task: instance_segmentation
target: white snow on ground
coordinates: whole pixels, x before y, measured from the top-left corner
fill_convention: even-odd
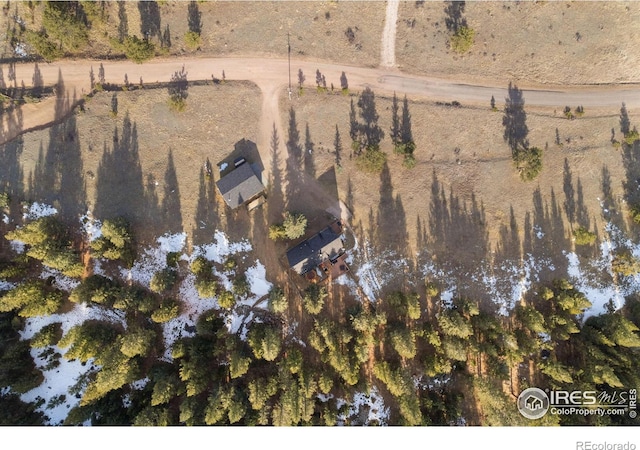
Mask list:
[[[384,400],[375,386],[370,389],[369,394],[361,392],[355,393],[352,402],[347,402],[349,405],[349,410],[347,415],[339,415],[338,418],[339,423],[343,423],[347,418],[354,417],[358,417],[362,407],[368,407],[368,415],[364,422],[362,425],[376,424],[381,425],[386,425],[389,418],[389,408],[384,406]],[[338,405],[340,405],[341,401],[338,401]]]
[[[214,234],[215,243],[204,245],[196,248],[194,252],[194,256],[203,255],[207,260],[219,263],[223,263],[226,258],[230,255],[242,252],[248,252],[252,250],[252,247],[249,241],[245,240],[235,243],[231,243],[225,233],[217,229]]]
[[[51,206],[41,203],[35,202],[30,205],[27,211],[23,215],[24,219],[34,220],[43,217],[54,215],[58,213],[57,209]]]
[[[201,299],[195,287],[195,275],[189,274],[182,282],[179,289],[179,297],[182,302],[182,314],[175,318],[163,324],[163,333],[166,352],[163,356],[167,361],[172,361],[171,351],[174,343],[181,338],[190,337],[194,336],[194,333],[187,330],[189,328],[194,327],[200,315],[204,312],[217,307],[217,303],[213,298]]]
[[[46,267],[44,267],[40,275],[40,279],[47,279],[50,277],[54,277],[55,279],[54,287],[58,289],[62,290],[66,292],[71,292],[81,283],[77,280],[64,275],[57,270]]]
[[[535,262],[530,255],[522,264],[522,268],[519,263],[511,262],[505,262],[499,268],[500,275],[488,274],[484,270],[480,279],[489,292],[494,303],[499,306],[499,314],[507,316],[513,308],[523,297],[530,288],[532,283],[532,268],[535,269]]]
[[[160,250],[166,253],[179,252],[184,248],[187,236],[185,232],[171,235],[170,234],[166,234],[157,239],[157,241],[160,245]]]
[[[12,249],[15,253],[20,254],[24,253],[25,249],[25,245],[23,242],[15,240],[10,240],[10,245]]]
[[[147,377],[140,379],[130,383],[131,387],[136,390],[142,390],[147,384],[147,383],[151,380]]]
[[[10,217],[3,213],[3,217],[2,219],[3,223],[8,224],[10,223]]]
[[[45,401],[38,409],[48,417],[47,423],[51,425],[59,425],[64,421],[70,409],[78,405],[79,399],[68,392],[69,388],[77,383],[78,378],[92,369],[91,360],[84,365],[77,361],[69,361],[64,358],[67,349],[61,349],[56,346],[52,346],[53,351],[62,355],[59,359],[60,366],[44,371],[43,369],[44,381],[41,385],[28,392],[21,395],[21,399],[26,402],[34,402],[41,398]],[[62,314],[55,314],[44,317],[28,318],[24,328],[20,333],[22,339],[31,339],[42,327],[59,321],[64,335],[73,327],[91,319],[109,322],[118,323],[125,327],[124,314],[119,311],[105,309],[99,306],[89,306],[82,304],[76,304],[70,312]],[[48,359],[38,357],[46,349],[32,349],[31,354],[38,368],[42,369],[47,365]],[[57,399],[60,404],[55,407],[51,402],[55,403]],[[65,395],[64,401],[60,396]]]
[[[0,292],[4,291],[8,291],[14,288],[15,286],[15,284],[2,280],[0,280]]]
[[[181,338],[190,337],[195,334],[191,331],[202,313],[212,309],[219,309],[216,298],[200,298],[195,287],[195,278],[194,274],[188,274],[182,282],[179,289],[179,297],[182,304],[181,315],[162,325],[166,351],[163,356],[164,360],[172,361],[171,350],[174,343]],[[244,272],[252,292],[247,298],[240,301],[225,317],[226,325],[230,333],[240,333],[241,339],[246,339],[247,325],[253,318],[253,313],[245,314],[246,305],[266,308],[268,302],[264,301],[259,304],[255,304],[258,300],[268,293],[272,286],[266,279],[266,269],[258,260]],[[151,251],[147,250],[147,257],[141,261],[132,278],[137,281],[151,279],[155,271],[160,270],[165,267],[166,253],[171,252],[179,252],[183,248],[186,236],[182,235],[166,235],[158,239],[161,248]],[[214,236],[215,242],[204,246],[196,247],[189,260],[201,255],[212,262],[221,263],[230,256],[251,251],[251,245],[246,241],[232,243],[222,231],[216,230]],[[221,273],[214,269],[213,273],[223,287],[228,290],[232,290],[232,282],[228,276],[234,273]],[[153,270],[148,269],[155,266]]]
[[[102,229],[101,231],[102,224],[99,220],[95,219],[91,211],[87,211],[87,213],[79,218],[82,226],[85,233],[88,237],[90,242],[102,236]]]
[[[259,298],[269,293],[269,292],[273,285],[266,280],[266,271],[265,266],[261,264],[258,259],[255,264],[247,269],[245,273],[247,280],[250,284],[252,293]]]
[[[186,233],[172,234],[174,235],[166,234],[157,239],[158,247],[146,249],[140,257],[135,262],[131,269],[121,268],[121,275],[123,279],[137,282],[148,288],[153,275],[157,272],[166,268],[166,258],[168,253],[175,252],[180,252],[184,246],[186,239]]]
[[[90,360],[83,365],[79,360],[69,361],[62,356],[57,360],[61,363],[56,367],[49,370],[43,371],[44,379],[43,383],[38,387],[19,396],[23,402],[36,402],[41,398],[45,402],[36,409],[46,415],[47,419],[45,423],[49,425],[61,425],[72,408],[78,405],[80,399],[69,393],[69,388],[75,384],[80,376],[95,368]],[[47,365],[48,358],[41,358],[37,355],[41,355],[44,349],[32,349],[31,354],[37,367],[41,369]],[[56,346],[51,346],[53,350],[63,356],[67,349],[61,349]]]

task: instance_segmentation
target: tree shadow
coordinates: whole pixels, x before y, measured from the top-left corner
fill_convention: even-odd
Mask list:
[[[201,15],[198,5],[196,1],[190,1],[188,7],[188,27],[190,32],[198,33],[196,34],[200,35],[201,33],[202,26]]]
[[[290,108],[289,114],[288,135],[288,139],[286,143],[287,152],[286,169],[286,197],[287,207],[290,209],[295,206],[302,192],[303,178],[302,174],[304,161],[303,156],[303,150],[300,144],[300,135],[297,127],[296,114],[294,109]]]
[[[158,183],[154,176],[149,173],[146,177],[146,183],[144,191],[144,210],[143,214],[146,234],[152,237],[160,236],[164,232],[163,221],[163,215],[160,208],[158,195],[156,187],[157,187]]]
[[[343,167],[342,166],[342,157],[343,147],[341,138],[337,124],[336,125],[336,130],[334,140],[334,145],[335,165],[339,168]]]
[[[212,175],[206,172],[204,168],[200,168],[199,192],[195,217],[195,227],[193,230],[193,245],[203,245],[210,242],[215,232],[218,214],[214,183]],[[204,166],[210,166],[208,159]]]
[[[337,201],[339,197],[337,178],[335,167],[331,166],[330,168],[326,170],[323,174],[318,177],[318,182],[327,193],[331,199],[335,199]]]
[[[427,243],[437,265],[447,270],[457,278],[458,293],[464,295],[465,291],[473,288],[473,283],[469,283],[472,274],[484,265],[489,250],[488,233],[486,226],[486,219],[483,205],[478,203],[474,193],[471,197],[470,205],[456,197],[451,189],[447,197],[444,187],[437,177],[434,170],[431,188],[431,199],[429,219],[429,230]],[[478,298],[479,292],[470,292],[474,298]]]
[[[378,124],[379,116],[376,109],[374,92],[367,86],[362,92],[358,100],[357,104],[360,110],[359,115],[364,122],[363,124],[359,124],[359,133],[362,140],[361,142],[365,148],[372,147],[378,147],[380,142],[384,136],[384,133]]]
[[[625,199],[628,205],[632,208],[640,206],[640,140],[636,140],[632,142],[625,139],[622,143],[622,155],[623,165],[625,169],[625,179],[623,183],[625,194]],[[632,127],[625,104],[623,102],[620,117],[620,127],[624,138],[636,131],[636,126]]]
[[[161,22],[160,11],[157,1],[145,0],[143,1],[138,1],[138,8],[141,20],[141,32],[144,38],[156,37],[161,40]]]
[[[539,187],[533,192],[533,210],[531,228],[525,229],[525,233],[530,233],[529,241],[531,246],[531,254],[539,262],[538,275],[541,281],[548,281],[567,277],[568,261],[564,253],[571,248],[568,234],[565,229],[562,214],[562,209],[557,200],[552,188],[549,201],[544,201]]]
[[[503,138],[507,142],[513,153],[515,155],[519,149],[528,148],[529,143],[527,139],[528,133],[528,128],[526,124],[526,114],[524,108],[524,100],[522,91],[518,89],[516,85],[509,83],[508,90],[508,96],[505,100],[505,110],[503,118],[504,134]]]
[[[127,112],[123,120],[121,137],[117,127],[114,129],[113,142],[111,150],[104,144],[103,156],[97,170],[96,193],[96,200],[94,214],[98,219],[109,219],[120,216],[132,223],[139,224],[145,219],[145,196],[142,170],[139,158],[137,130],[135,122],[132,123]]]
[[[270,224],[280,220],[284,211],[284,206],[283,175],[280,167],[279,136],[274,122],[271,138],[270,148],[271,152],[271,164],[270,177],[268,187],[267,219]]]
[[[61,72],[55,88],[56,97],[54,123],[49,130],[49,139],[47,148],[45,153],[41,143],[38,160],[31,181],[30,191],[33,199],[55,206],[63,220],[71,221],[75,220],[86,211],[86,194],[82,156],[81,151],[75,115],[71,115],[65,120],[61,120],[69,113],[76,101],[75,91],[71,97],[65,88]]]
[[[172,234],[183,232],[180,197],[179,187],[177,177],[172,151],[169,150],[167,166],[164,179],[164,195],[162,201],[163,222],[165,231]]]
[[[315,179],[316,173],[314,158],[314,144],[312,140],[310,135],[309,124],[306,124],[305,133],[304,156],[303,160],[304,162],[304,169],[307,174]]]
[[[21,162],[21,157],[24,150],[24,141],[21,135],[0,147],[0,192],[8,195],[10,199],[9,215],[14,221],[20,219],[21,213],[19,206],[25,196],[24,175],[24,171]],[[5,243],[5,239],[0,239],[0,248]]]
[[[465,1],[450,1],[446,3],[445,11],[444,9],[446,15],[445,20],[445,24],[449,32],[453,33],[457,32],[460,27],[468,26],[466,20],[463,15],[465,8]]]
[[[32,92],[33,96],[38,97],[38,98],[42,96],[44,86],[44,82],[41,71],[37,63],[34,63],[34,72],[32,78]]]
[[[128,36],[128,20],[126,10],[126,1],[120,0],[116,3],[118,3],[118,37],[121,42]]]
[[[602,209],[602,213],[605,221],[610,223],[624,234],[628,232],[627,226],[622,210],[621,206],[614,196],[612,190],[612,183],[611,174],[607,166],[603,165],[601,173],[601,185],[602,197],[601,201]]]

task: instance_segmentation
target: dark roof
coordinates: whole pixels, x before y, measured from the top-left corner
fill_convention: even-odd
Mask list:
[[[233,210],[246,202],[251,200],[259,194],[263,192],[265,188],[255,174],[249,163],[244,163],[226,175],[217,182],[217,187],[226,202]]]
[[[340,235],[335,232],[331,227],[327,227],[315,235],[287,251],[287,257],[290,267],[298,273],[302,275],[316,267],[324,261],[336,259],[343,250],[343,243]]]

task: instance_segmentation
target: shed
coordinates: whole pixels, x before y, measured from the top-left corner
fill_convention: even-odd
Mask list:
[[[264,195],[265,188],[252,169],[250,164],[246,163],[242,163],[237,167],[220,179],[216,184],[219,191],[226,203],[230,208],[235,209],[244,204],[250,203]]]

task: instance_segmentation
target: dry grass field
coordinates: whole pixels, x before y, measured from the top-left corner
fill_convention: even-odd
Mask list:
[[[640,4],[636,2],[530,1],[500,2],[470,1],[456,14],[447,13],[448,4],[444,2],[408,2],[400,2],[396,47],[396,62],[401,70],[418,73],[497,82],[520,81],[535,84],[587,84],[640,82],[637,69],[640,62],[640,52],[637,43],[640,38]],[[449,28],[464,22],[476,32],[475,43],[467,54],[461,56],[448,49]]]
[[[508,225],[512,207],[521,231],[526,213],[533,211],[533,193],[539,187],[544,202],[550,202],[552,189],[559,204],[564,202],[564,176],[566,159],[575,190],[579,179],[586,208],[593,219],[594,230],[604,224],[601,218],[602,172],[606,166],[612,180],[612,193],[619,200],[625,175],[621,153],[611,145],[612,128],[620,139],[619,110],[586,111],[583,117],[569,121],[557,110],[525,107],[530,145],[544,149],[543,170],[534,182],[522,182],[513,166],[510,149],[503,139],[502,104],[497,100],[498,111],[473,107],[448,107],[425,101],[409,101],[414,140],[416,144],[416,167],[408,170],[402,166],[400,157],[393,154],[389,133],[391,122],[391,98],[376,97],[376,108],[380,116],[379,124],[386,134],[381,146],[388,156],[390,178],[394,196],[402,199],[411,246],[416,251],[416,224],[419,216],[423,224],[429,221],[434,173],[449,197],[450,193],[469,208],[473,197],[483,207],[490,239],[495,247],[501,225]],[[341,137],[343,149],[343,169],[337,172],[337,184],[340,197],[344,202],[352,194],[355,219],[369,229],[369,210],[377,211],[380,204],[380,176],[373,176],[360,172],[349,158],[349,97],[306,93],[291,103],[287,100],[282,100],[283,124],[289,124],[289,106],[294,108],[299,131],[303,137],[307,123],[314,148],[314,164],[317,175],[325,173],[335,162],[334,145],[336,124]],[[629,111],[632,121],[640,115],[639,111]],[[556,128],[562,145],[556,143]],[[562,214],[568,230],[567,216]]]

